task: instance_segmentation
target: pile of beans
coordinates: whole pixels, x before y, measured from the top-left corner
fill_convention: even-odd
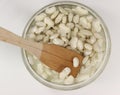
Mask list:
[[[61,46],[65,47],[63,48],[71,49],[75,51],[84,56],[84,58],[82,62],[83,66],[82,66],[80,71],[76,78],[75,78],[71,75],[69,75],[70,71],[71,70],[67,67],[60,73],[58,73],[55,71],[46,66],[46,65],[38,60],[35,56],[28,53],[28,56],[29,62],[36,73],[48,81],[59,84],[72,84],[82,82],[88,80],[96,71],[99,67],[102,60],[104,56],[105,48],[105,41],[104,30],[103,30],[101,21],[94,16],[86,9],[79,6],[64,7],[62,6],[54,6],[48,8],[34,18],[34,21],[33,21],[27,34],[27,38],[30,40],[40,43],[44,43],[55,44]],[[74,66],[77,66],[79,63],[76,57],[72,60],[77,64],[74,64]]]

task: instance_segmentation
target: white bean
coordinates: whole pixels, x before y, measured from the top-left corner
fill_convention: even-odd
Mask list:
[[[44,22],[45,23],[49,26],[52,27],[54,26],[54,22],[48,17],[45,17]]]
[[[89,23],[85,17],[81,17],[80,19],[80,23],[79,21],[80,25],[82,25],[84,28],[89,29],[91,28],[91,24]]]
[[[78,28],[76,26],[73,31],[71,33],[71,37],[77,37],[78,33]]]
[[[44,69],[42,64],[37,64],[37,73],[41,75],[43,73]]]
[[[53,32],[51,30],[47,30],[46,33],[46,35],[53,35]]]
[[[71,70],[69,67],[65,67],[67,68],[64,68],[63,72],[65,72],[68,76],[70,74]]]
[[[66,37],[61,37],[61,38],[64,42],[68,44],[69,41],[68,40]]]
[[[100,40],[97,40],[93,47],[95,48],[93,49],[97,52],[99,52],[104,51],[105,47],[105,44],[103,40],[102,39],[98,39]]]
[[[43,22],[36,22],[36,25],[41,27],[45,27],[47,25]]]
[[[62,29],[59,29],[58,32],[60,35],[60,37],[66,37],[67,35],[67,33],[65,31],[64,33]],[[69,34],[69,33],[68,32],[68,34]]]
[[[79,39],[77,43],[77,48],[81,51],[83,48],[83,42]]]
[[[67,77],[66,73],[60,72],[59,74],[59,78],[63,80]]]
[[[66,11],[71,12],[73,11],[71,9],[66,7],[67,8],[64,8]]]
[[[74,29],[74,33],[75,31],[78,35],[79,30],[78,27],[75,27]],[[77,36],[77,35],[76,34],[76,36]]]
[[[66,24],[70,29],[74,28],[74,24],[72,23],[68,23]]]
[[[91,23],[94,19],[95,18],[91,15],[88,15],[86,18],[88,21],[89,22]]]
[[[34,65],[34,61],[32,56],[30,55],[28,55],[28,58],[30,65]]]
[[[95,65],[97,62],[98,57],[96,56],[99,54],[95,53],[91,58],[91,61],[92,65]]]
[[[60,23],[64,15],[65,14],[61,14],[61,13],[56,17],[55,21],[55,25],[56,24]]]
[[[90,68],[94,65],[93,64],[92,65],[90,60],[89,58],[85,64],[85,68],[92,69]]]
[[[64,81],[64,84],[73,84],[74,82],[74,77],[72,75],[68,76]]]
[[[81,25],[77,24],[75,24],[75,28],[76,27],[80,30],[84,29],[83,28]]]
[[[62,24],[63,22],[65,24],[67,21],[67,16],[63,16],[62,20]]]
[[[87,56],[91,54],[93,52],[89,50],[84,50],[84,55]]]
[[[69,33],[70,32],[70,28],[68,27],[64,24],[60,24],[59,27],[60,31],[63,33],[64,32],[65,33]]]
[[[54,31],[53,32],[58,30],[58,26],[55,26],[53,27]]]
[[[73,67],[78,67],[79,65],[79,59],[76,57],[74,57],[73,60]]]
[[[55,79],[52,78],[50,81],[54,83],[61,84],[65,83],[64,82],[64,80],[62,79],[57,78]]]
[[[91,51],[93,52],[89,55],[90,57],[94,56],[95,52],[96,51]]]
[[[71,22],[72,22],[73,18],[73,14],[71,13],[69,13],[68,16],[68,21]]]
[[[88,61],[89,57],[90,56],[86,56],[86,58],[85,56],[82,62],[84,64]]]
[[[80,39],[85,39],[86,41],[86,34],[85,36],[82,32],[78,32],[78,36]],[[82,41],[83,41],[84,40],[82,40]]]
[[[88,30],[82,30],[80,31],[83,35],[88,36],[92,36],[92,33]]]
[[[45,27],[42,27],[38,28],[38,30],[34,33],[36,34],[40,34],[44,31]]]
[[[101,32],[102,29],[99,21],[98,20],[94,20],[92,24],[92,27],[95,32]]]
[[[81,15],[79,16],[88,15],[88,11],[87,10],[82,8],[78,6],[79,7],[77,7],[74,9],[72,9],[75,13]]]
[[[60,35],[58,34],[53,34],[50,38],[50,39],[54,39],[58,37]]]
[[[84,44],[85,49],[90,50],[92,50],[92,45],[91,45],[87,43]]]
[[[79,15],[75,15],[73,18],[73,22],[76,23],[80,22],[79,21]]]
[[[91,36],[90,39],[87,39],[87,42],[91,44],[94,44],[96,42],[96,38],[93,36]]]
[[[60,7],[58,7],[59,11],[64,14],[67,15],[68,13],[64,8]]]
[[[77,46],[78,38],[76,37],[72,37],[72,39],[70,41],[70,45],[72,49],[75,49]]]
[[[39,14],[39,15],[35,17],[35,20],[36,22],[41,21],[47,16],[45,13],[43,13]]]
[[[97,39],[103,39],[103,36],[99,33],[95,32],[94,35]]]
[[[50,7],[52,8],[48,8],[44,11],[48,14],[51,14],[55,12],[56,11],[56,7]]]
[[[66,69],[65,67],[61,73],[60,71],[59,77],[60,79],[64,79],[70,74],[71,70],[70,68],[66,67]]]
[[[81,82],[89,79],[89,74],[81,74],[76,78],[76,82]]]
[[[90,67],[86,67],[86,63],[84,67],[82,66],[78,76],[84,74],[89,74],[91,67],[89,66]]]
[[[59,13],[59,11],[55,11],[51,16],[51,19],[55,19]]]
[[[56,39],[53,39],[53,43],[57,45],[63,46],[64,45],[64,41],[58,38],[54,38]]]

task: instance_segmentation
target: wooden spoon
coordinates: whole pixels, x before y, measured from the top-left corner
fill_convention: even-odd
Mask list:
[[[71,70],[70,76],[71,75],[73,75],[75,78],[78,73],[80,69],[82,60],[83,58],[84,57],[74,51],[61,47],[57,45],[50,44],[40,43],[33,42],[25,39],[16,35],[5,29],[1,28],[0,29],[0,40],[16,45],[22,48],[23,48],[36,56],[41,61],[49,67],[54,70],[58,72],[61,72],[65,67],[69,67]],[[73,58],[76,57],[78,58],[80,63],[78,67],[73,67]]]

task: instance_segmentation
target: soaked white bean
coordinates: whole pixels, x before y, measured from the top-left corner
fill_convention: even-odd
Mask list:
[[[74,82],[74,77],[70,75],[71,76],[69,76],[64,80],[64,84],[73,84]]]
[[[83,46],[83,42],[80,40],[78,40],[77,44],[77,48],[81,51],[84,47]]]
[[[56,11],[56,7],[50,7],[52,8],[48,8],[44,11],[48,14],[51,14],[55,12]]]
[[[58,37],[60,35],[58,34],[53,34],[50,38],[50,39],[54,39]]]
[[[87,43],[84,44],[85,49],[90,50],[92,50],[92,45],[91,45]]]
[[[68,16],[68,21],[71,22],[72,22],[73,18],[73,14],[71,13],[69,13]]]
[[[67,11],[63,8],[62,7],[58,7],[59,11],[64,14],[67,15],[68,13],[68,11]]]
[[[90,56],[86,56],[86,58],[85,56],[82,62],[84,64],[88,61],[89,57]]]
[[[56,17],[55,22],[56,24],[60,23],[64,15],[65,14],[61,14],[61,13]]]
[[[86,36],[92,36],[92,32],[91,32],[88,30],[83,30],[79,31],[82,32],[80,33]]]
[[[80,23],[79,21],[80,25],[82,25],[84,28],[89,29],[91,28],[91,24],[89,23],[85,17],[81,17],[80,19]]]
[[[45,13],[43,13],[39,14],[39,15],[35,17],[35,20],[36,22],[41,21],[47,16]]]
[[[86,18],[88,21],[89,22],[91,23],[94,19],[95,18],[91,15],[88,15]]]
[[[51,19],[55,19],[59,13],[59,11],[55,11],[51,16]]]
[[[73,22],[75,23],[79,23],[79,15],[75,15],[73,18]]]
[[[74,24],[72,23],[67,23],[66,26],[67,26],[71,29],[73,29],[74,28]]]
[[[99,21],[98,20],[94,20],[92,23],[92,27],[95,32],[101,32],[101,26]]]
[[[73,67],[78,67],[79,65],[79,59],[76,57],[74,57],[73,60]]]
[[[87,56],[91,54],[93,52],[90,50],[84,50],[84,55]]]
[[[70,41],[70,45],[72,49],[75,49],[77,46],[78,38],[77,37],[73,37]]]
[[[96,38],[93,36],[91,36],[90,39],[87,40],[88,43],[93,44],[96,42]]]
[[[64,69],[61,73],[60,71],[59,77],[60,79],[64,79],[70,74],[71,70],[69,67],[68,67],[64,68]]]
[[[72,9],[75,13],[81,15],[79,16],[88,15],[88,11],[87,10],[82,8],[83,7],[77,7],[73,9]]]
[[[60,46],[64,45],[64,41],[58,38],[54,38],[56,39],[53,39],[53,43],[57,45],[61,45]]]
[[[54,26],[54,22],[48,17],[45,17],[44,22],[45,23],[49,26],[52,27]]]
[[[67,16],[63,16],[62,21],[62,23],[65,23],[63,24],[67,23]]]

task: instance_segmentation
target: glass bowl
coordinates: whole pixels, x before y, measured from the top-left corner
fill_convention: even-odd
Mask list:
[[[110,36],[107,28],[105,24],[99,15],[90,8],[80,3],[69,1],[62,1],[60,2],[56,2],[48,5],[44,7],[34,14],[30,20],[28,22],[24,30],[23,35],[22,37],[25,38],[30,26],[31,26],[31,24],[34,19],[34,17],[41,13],[42,11],[49,7],[56,6],[56,5],[60,5],[64,6],[67,5],[71,5],[80,6],[86,9],[94,15],[92,16],[94,16],[102,22],[102,29],[103,27],[105,37],[106,45],[104,57],[102,61],[100,66],[93,76],[92,76],[87,80],[79,83],[68,85],[61,85],[50,82],[44,79],[37,74],[32,68],[29,63],[26,51],[23,48],[22,51],[22,55],[25,65],[27,69],[33,77],[41,83],[51,88],[62,90],[71,90],[80,88],[87,85],[92,82],[101,74],[105,67],[109,58],[111,49],[111,45]]]

